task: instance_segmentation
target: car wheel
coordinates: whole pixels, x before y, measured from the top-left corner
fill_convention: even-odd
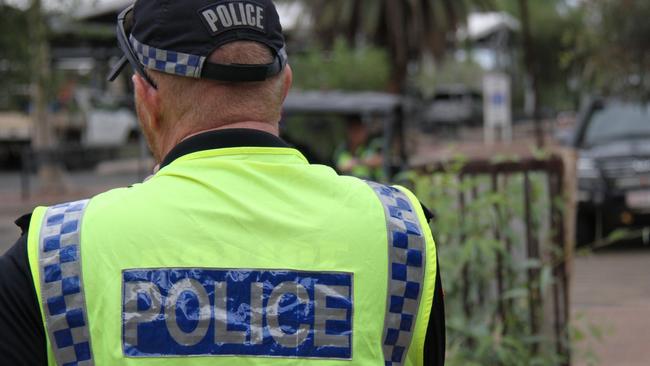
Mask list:
[[[590,245],[595,242],[596,236],[595,232],[596,230],[596,226],[595,215],[590,212],[586,212],[583,210],[578,210],[577,218],[576,223],[576,243],[578,247]]]

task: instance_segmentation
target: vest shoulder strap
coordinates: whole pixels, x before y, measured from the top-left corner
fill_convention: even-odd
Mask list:
[[[406,194],[396,188],[372,182],[366,182],[373,190],[383,205],[386,219],[388,243],[388,286],[382,346],[386,366],[398,366],[403,364],[412,340],[425,277],[426,242],[422,228],[413,204]]]
[[[57,365],[61,366],[70,365],[94,366],[82,276],[80,235],[82,219],[89,200],[83,200],[58,205],[47,208],[40,229],[38,241],[38,259],[40,291],[46,330]]]

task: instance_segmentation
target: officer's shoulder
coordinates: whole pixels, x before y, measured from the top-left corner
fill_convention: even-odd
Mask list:
[[[27,234],[31,225],[32,215],[33,217],[34,209],[31,213],[26,213],[14,220],[15,225],[19,227],[22,231],[21,235]],[[66,207],[70,206],[85,200],[81,199],[83,200],[65,202],[52,205],[53,206],[48,206],[40,207],[46,209],[50,207]]]
[[[418,200],[419,203],[422,209],[424,215],[427,221],[427,222],[431,223],[435,218],[435,215],[432,210],[431,210],[420,201]],[[381,187],[385,187],[390,189],[390,187],[391,186],[380,183],[375,182],[369,182],[376,187],[378,186]],[[401,188],[406,190],[413,194],[408,188],[402,187]],[[370,181],[364,181],[367,183]],[[391,187],[394,188],[398,188],[396,187]]]
[[[416,196],[416,199],[418,199],[418,202],[422,209],[424,215],[427,221],[427,222],[431,223],[435,218],[435,215],[432,210],[431,210],[423,203]],[[404,187],[400,187],[404,189],[405,189],[415,196],[415,195],[411,189]]]
[[[88,201],[97,197],[103,196],[112,197],[117,196],[129,190],[133,186],[129,186],[129,187],[113,189],[102,193],[94,197],[83,198],[78,200],[73,200],[65,202],[61,202],[47,207],[59,207],[73,204],[88,200]],[[30,227],[33,212],[23,214],[14,221],[15,225],[21,229],[23,235],[27,233]]]
[[[138,183],[127,187],[121,187],[108,190],[98,194],[89,199],[92,201],[89,205],[94,210],[100,209],[101,210],[118,207],[123,208],[128,207],[138,195],[142,193],[140,189],[142,183]]]

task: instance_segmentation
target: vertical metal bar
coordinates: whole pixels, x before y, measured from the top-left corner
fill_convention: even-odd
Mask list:
[[[506,263],[504,269],[504,286],[507,290],[513,288],[513,284],[517,276],[517,273],[513,271],[509,263]],[[512,238],[507,233],[503,235],[506,248],[506,252],[509,255],[505,259],[510,261],[513,254],[512,245]],[[506,315],[514,308],[514,299],[510,298],[504,302],[504,312]],[[501,192],[507,192],[510,181],[510,175],[504,173],[503,178]],[[506,216],[502,218],[506,224],[510,226],[512,214],[510,210],[505,210]],[[507,324],[505,330],[507,334]]]
[[[558,208],[556,202],[558,195],[558,191],[557,172],[550,168],[547,172],[550,201],[550,207],[549,211],[551,232],[553,233],[553,243],[558,247],[552,247],[551,256],[553,279],[552,289],[553,297],[554,330],[555,332],[556,350],[559,355],[563,355],[562,330],[562,318],[560,306],[560,282],[561,280],[559,272],[561,266],[563,262],[561,255],[563,251],[559,246],[562,239],[558,236],[561,235],[560,229],[563,223],[558,220]]]
[[[497,287],[497,297],[498,301],[497,306],[497,311],[501,322],[503,326],[502,334],[505,334],[506,330],[506,316],[503,297],[504,291],[503,255],[502,250],[499,250],[496,257]],[[502,242],[502,237],[500,229],[500,226],[502,222],[502,217],[500,208],[498,203],[496,201],[494,204],[495,215],[497,219],[497,223],[493,229],[495,240],[500,243]],[[498,174],[496,171],[492,173],[491,188],[494,193],[500,193],[498,182]]]
[[[566,357],[563,366],[569,366],[571,363],[571,351],[569,335],[570,308],[569,301],[569,289],[567,271],[566,245],[565,218],[565,209],[561,207],[557,209],[558,231],[558,237],[557,244],[561,260],[558,264],[559,275],[561,279],[562,289],[562,295],[563,317],[561,327],[562,354]],[[556,184],[558,195],[564,195],[564,162],[559,160],[557,169]]]
[[[482,280],[477,282],[477,298],[479,306],[483,306],[485,302],[485,289],[486,285]],[[477,180],[478,174],[473,176],[472,186],[470,192],[470,201],[473,202],[476,200],[479,194]],[[476,259],[477,263],[483,262],[480,256],[480,252],[476,252],[477,257]]]
[[[459,176],[459,211],[460,217],[459,226],[461,231],[459,237],[460,245],[463,245],[466,239],[465,230],[465,222],[466,206],[465,193],[463,189],[464,176],[462,172]],[[469,318],[471,314],[470,297],[470,288],[471,284],[468,264],[463,264],[462,273],[463,282],[462,287],[462,302],[465,315]]]
[[[526,232],[527,254],[528,260],[539,260],[539,252],[535,238],[534,240],[531,206],[531,187],[529,171],[525,169],[524,174],[524,201]],[[530,326],[532,334],[537,334],[539,329],[538,318],[538,305],[539,300],[538,291],[538,269],[532,267],[528,269],[529,308],[530,306]],[[539,346],[536,342],[532,345],[533,354],[537,354]]]

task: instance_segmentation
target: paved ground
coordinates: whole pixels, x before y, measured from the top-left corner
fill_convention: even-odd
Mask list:
[[[646,366],[650,364],[650,249],[639,245],[623,248],[615,248],[578,258],[576,262],[572,292],[572,308],[576,325],[583,329],[595,326],[595,332],[587,330],[589,341],[582,346],[590,349],[600,361],[598,365],[635,366]],[[584,354],[578,365],[589,365]],[[602,339],[599,341],[591,335],[602,332]]]
[[[578,327],[586,330],[589,340],[582,343],[577,365],[591,365],[588,350],[592,351],[599,360],[598,365],[609,366],[650,366],[650,347],[647,342],[650,337],[650,249],[638,246],[601,251],[577,258],[575,265],[574,281],[572,292],[574,318]],[[100,175],[89,172],[70,174],[67,179],[69,191],[64,198],[36,194],[26,201],[20,199],[20,180],[18,174],[0,172],[0,255],[18,238],[19,230],[13,224],[13,220],[22,213],[30,211],[37,204],[52,203],[88,197],[112,187],[127,186],[139,180],[137,174],[108,168]],[[602,341],[590,336],[595,333],[602,333]],[[588,327],[596,330],[589,331]]]
[[[112,188],[128,186],[140,180],[137,173],[113,169],[107,169],[108,173],[98,174],[91,172],[68,173],[65,178],[66,193],[62,195],[55,195],[39,193],[38,185],[32,180],[31,196],[27,199],[21,199],[21,185],[20,174],[14,173],[0,172],[0,254],[4,253],[14,242],[18,237],[21,231],[12,223],[16,218],[25,213],[29,213],[38,205],[44,205],[91,197],[96,194]]]

